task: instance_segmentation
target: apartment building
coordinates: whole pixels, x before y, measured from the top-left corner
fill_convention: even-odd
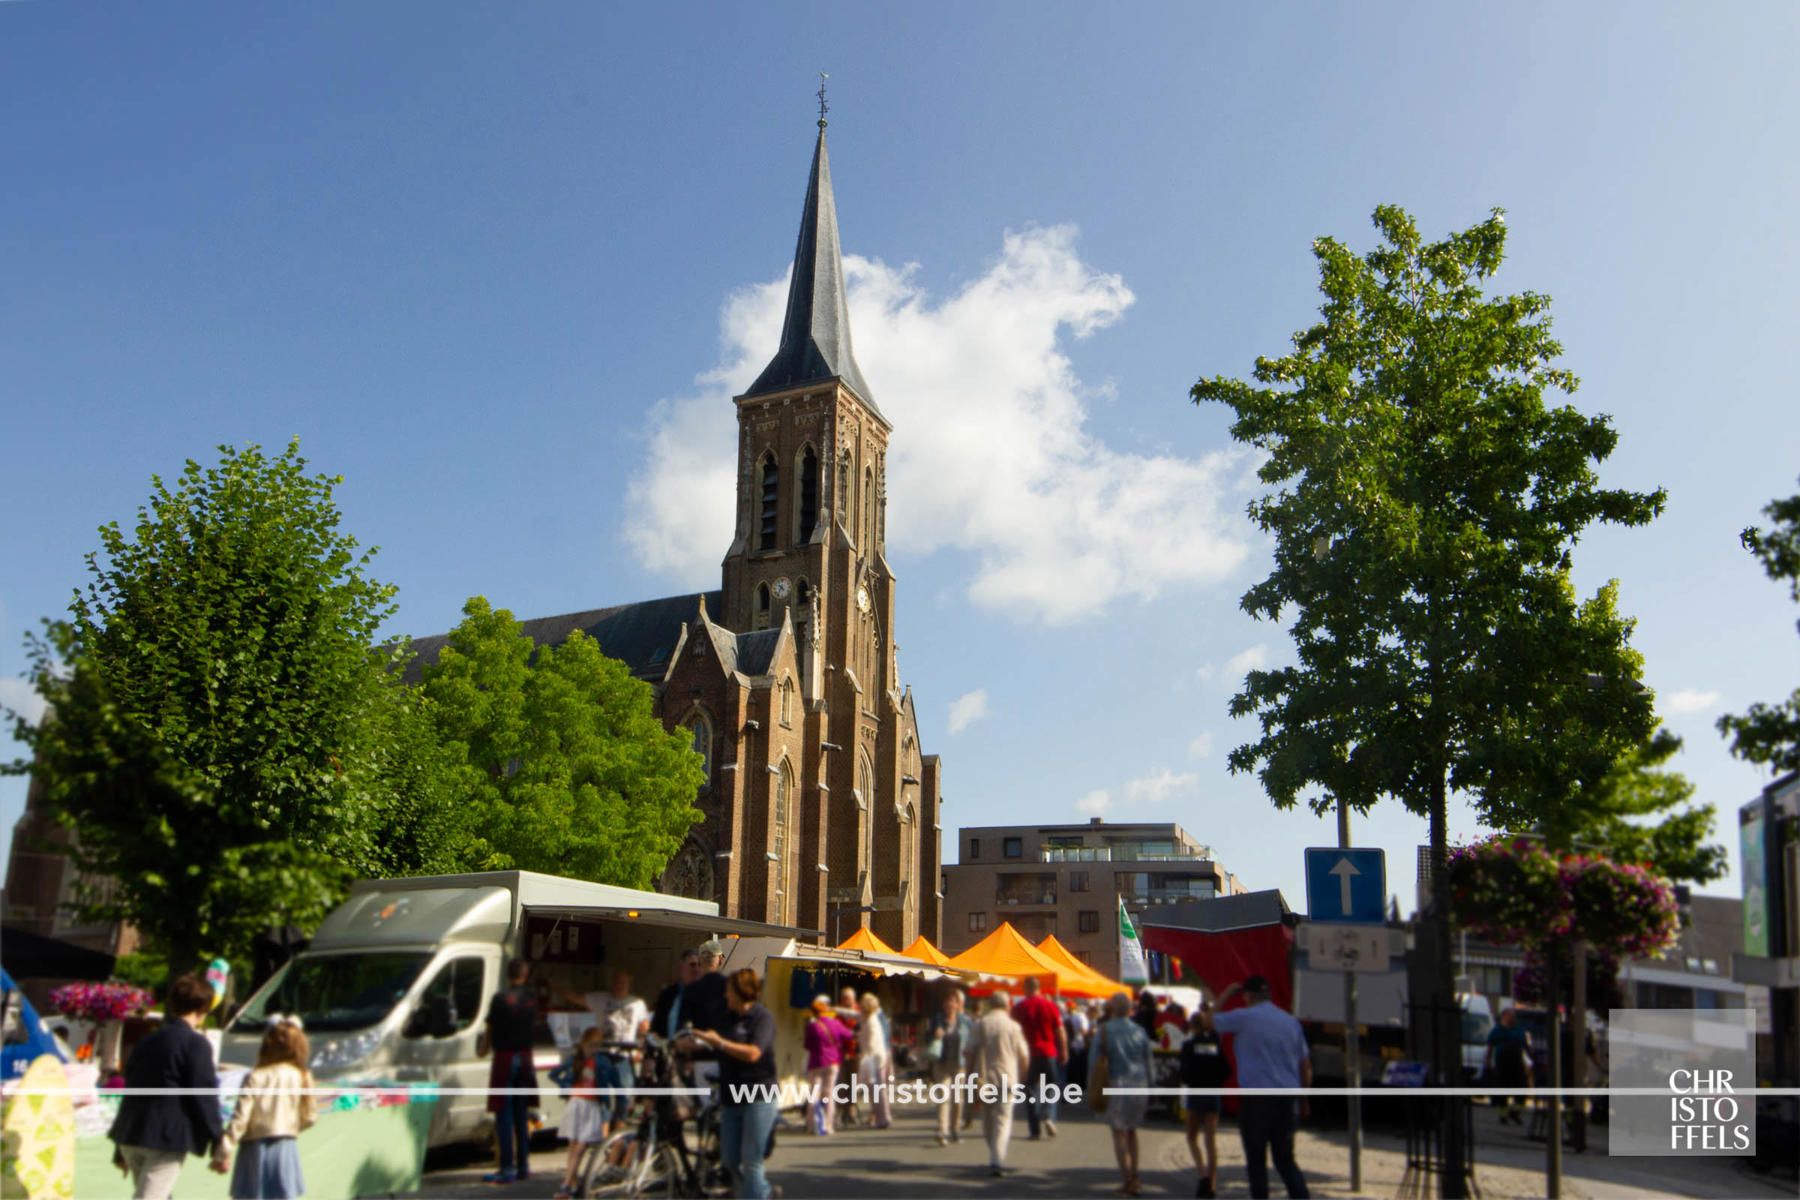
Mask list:
[[[1111,823],[1095,817],[1085,824],[966,827],[957,832],[957,863],[944,867],[943,948],[952,954],[968,948],[1007,920],[1033,943],[1052,933],[1083,961],[1115,979],[1119,968],[1116,912],[1120,896],[1135,918],[1156,906],[1232,894],[1247,890],[1217,863],[1215,853],[1174,823]]]

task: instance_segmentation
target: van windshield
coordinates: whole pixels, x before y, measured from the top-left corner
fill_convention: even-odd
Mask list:
[[[232,1032],[251,1033],[263,1031],[271,1014],[300,1016],[308,1032],[359,1030],[379,1023],[401,1000],[432,956],[423,952],[372,952],[331,954],[301,957],[288,964],[273,984],[251,1000],[232,1023]]]

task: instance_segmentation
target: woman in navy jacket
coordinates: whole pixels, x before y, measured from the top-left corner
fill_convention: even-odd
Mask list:
[[[208,1154],[222,1136],[217,1077],[211,1045],[198,1029],[213,1002],[213,990],[203,980],[189,974],[176,979],[169,989],[163,1027],[136,1045],[124,1069],[126,1092],[109,1135],[134,1181],[133,1200],[164,1200],[171,1195],[187,1156]],[[136,1094],[136,1090],[154,1088],[198,1089],[197,1094]]]

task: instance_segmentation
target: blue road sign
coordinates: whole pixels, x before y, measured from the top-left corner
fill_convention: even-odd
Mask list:
[[[1312,921],[1377,924],[1384,923],[1386,912],[1385,853],[1379,848],[1313,848],[1305,850],[1306,877],[1309,917]]]

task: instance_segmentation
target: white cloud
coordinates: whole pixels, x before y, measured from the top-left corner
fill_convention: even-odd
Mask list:
[[[1664,700],[1663,706],[1667,712],[1673,715],[1689,715],[1706,712],[1715,707],[1720,697],[1720,693],[1714,690],[1700,690],[1685,689],[1672,692]]]
[[[1268,647],[1264,644],[1259,643],[1244,650],[1226,660],[1220,672],[1222,680],[1234,688],[1241,685],[1247,672],[1251,670],[1264,668],[1269,664],[1270,656]]]
[[[1197,784],[1198,776],[1194,773],[1177,773],[1168,768],[1164,768],[1153,775],[1133,780],[1126,785],[1125,793],[1128,803],[1158,805],[1178,793],[1190,790]]]
[[[1234,492],[1242,487],[1241,452],[1229,449],[1197,458],[1115,451],[1086,429],[1087,398],[1097,391],[1075,376],[1063,344],[1115,323],[1134,300],[1120,276],[1095,271],[1078,257],[1072,226],[1007,232],[998,258],[957,293],[936,301],[916,281],[917,270],[849,256],[845,259],[857,359],[894,431],[889,463],[889,541],[905,553],[963,550],[973,565],[965,594],[983,607],[1054,625],[1092,616],[1120,598],[1153,598],[1169,587],[1214,582],[1231,572],[1247,554]],[[778,344],[787,284],[780,280],[736,291],[723,305],[721,363],[698,381],[698,393],[659,404],[650,417],[648,462],[630,484],[626,538],[643,564],[696,585],[712,583],[733,529],[736,420],[730,397],[751,382]]]
[[[958,734],[976,721],[985,717],[988,713],[988,695],[984,689],[978,689],[957,697],[951,704],[948,711],[948,730],[951,735]]]
[[[1203,732],[1192,739],[1188,747],[1188,753],[1191,758],[1198,759],[1204,759],[1210,755],[1213,744],[1212,734]]]
[[[1103,815],[1111,806],[1111,799],[1109,793],[1104,790],[1095,790],[1088,793],[1076,802],[1076,809],[1084,815],[1093,816]]]
[[[24,717],[31,724],[37,724],[46,709],[46,704],[29,680],[14,676],[0,677],[0,709],[9,709]],[[11,724],[8,720],[0,733],[11,733]]]

